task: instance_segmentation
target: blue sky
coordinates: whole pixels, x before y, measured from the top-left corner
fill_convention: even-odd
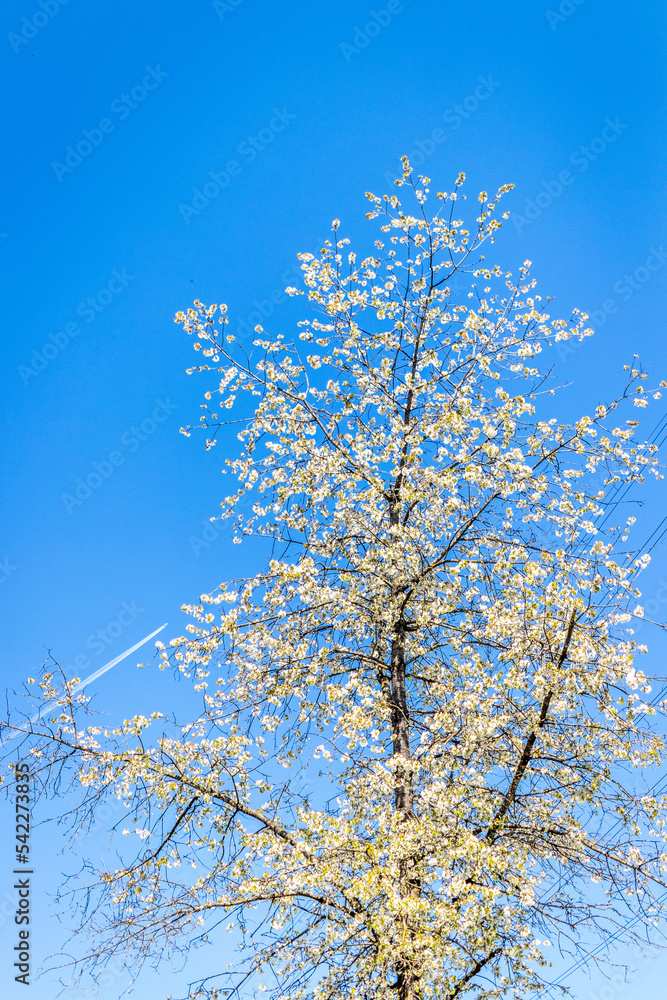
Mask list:
[[[633,352],[663,378],[667,369],[663,314],[667,269],[667,230],[662,185],[665,157],[665,6],[605,0],[444,3],[440,0],[339,0],[334,4],[257,0],[130,3],[126,0],[4,0],[0,44],[3,81],[4,193],[0,222],[4,357],[1,374],[5,427],[0,555],[1,634],[0,675],[6,688],[33,674],[49,648],[62,665],[93,671],[168,620],[164,636],[182,634],[185,622],[179,608],[262,555],[230,546],[227,533],[207,527],[225,489],[219,472],[227,445],[205,454],[201,439],[179,436],[180,425],[197,422],[204,383],[183,372],[194,361],[190,343],[172,318],[196,299],[229,303],[232,330],[242,332],[260,319],[269,330],[288,329],[298,317],[297,305],[281,293],[295,279],[296,252],[317,249],[335,216],[353,240],[365,234],[366,189],[382,194],[405,152],[443,190],[466,170],[469,196],[513,181],[507,205],[514,212],[496,246],[498,261],[511,268],[530,258],[542,292],[557,297],[553,312],[568,316],[573,304],[590,312],[598,335],[552,359],[566,389],[559,411],[569,416],[612,395]],[[147,673],[137,674],[132,656],[94,683],[100,705],[127,712],[168,705],[174,694]],[[667,956],[644,962],[630,984],[611,987],[598,974],[572,976],[570,986],[581,1000],[636,999],[665,979]],[[48,835],[38,842],[45,894],[68,864]],[[665,551],[657,551],[645,589],[661,618],[667,598]],[[60,946],[63,933],[43,902],[36,945],[41,957]],[[646,490],[638,541],[662,518],[663,494]],[[148,975],[141,996],[164,996],[165,988]],[[32,987],[33,1000],[53,997],[52,979]],[[665,412],[658,403],[644,415],[647,433]],[[102,989],[104,999],[119,995],[116,980]]]

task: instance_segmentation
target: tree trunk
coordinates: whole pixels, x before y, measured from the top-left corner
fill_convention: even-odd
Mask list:
[[[405,658],[400,624],[398,625],[391,648],[390,695],[391,717],[393,741],[393,754],[407,760],[410,756],[410,737],[406,687]],[[396,809],[406,821],[413,816],[413,785],[411,768],[406,764],[402,764],[396,770],[395,801]]]

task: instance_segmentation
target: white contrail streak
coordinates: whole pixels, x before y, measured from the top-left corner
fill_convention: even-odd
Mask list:
[[[160,632],[169,624],[165,623],[149,635],[101,667],[70,690],[72,695],[82,690],[93,681],[97,679],[124,659]],[[58,700],[42,707],[39,712],[30,719],[31,723],[38,721],[44,713],[53,709],[58,704],[62,704],[62,700]]]

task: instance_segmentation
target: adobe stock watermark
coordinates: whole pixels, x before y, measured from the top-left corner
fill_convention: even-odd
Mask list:
[[[106,653],[108,649],[123,632],[127,628],[135,623],[146,610],[142,607],[138,607],[135,599],[129,602],[123,601],[117,615],[101,629],[97,629],[88,636],[85,641],[85,647],[97,656]],[[62,669],[69,680],[76,676],[80,676],[82,671],[87,671],[93,666],[93,662],[87,653],[78,653],[71,662]]]
[[[124,464],[128,453],[135,453],[143,443],[156,432],[158,428],[178,407],[168,399],[164,400],[157,400],[151,415],[136,425],[134,424],[120,436],[119,447],[109,452],[106,458],[92,463],[92,470],[83,477],[78,477],[71,493],[61,493],[61,499],[68,514],[72,513],[76,507],[80,507],[104,481],[110,478],[118,467]]]
[[[542,183],[542,190],[537,193],[534,198],[527,199],[523,211],[524,215],[512,213],[512,219],[517,232],[521,232],[524,227],[533,223],[554,201],[560,197],[565,189],[573,183],[577,176],[568,169],[563,169],[558,173],[557,178]],[[585,172],[629,126],[617,117],[613,119],[607,118],[599,136],[594,137],[587,145],[582,145],[571,153],[569,160],[572,167],[576,167],[579,173]]]
[[[362,27],[356,26],[352,43],[340,42],[340,49],[348,65],[352,60],[353,56],[358,55],[390,24],[395,17],[403,12],[405,8],[402,0],[389,0],[385,8],[369,11],[369,19]]]
[[[647,623],[656,622],[660,624],[666,624],[658,619],[659,613],[664,619],[664,610],[667,603],[667,580],[660,578],[657,588],[654,592],[653,596],[644,602],[642,595],[643,616],[637,616],[632,623],[635,638],[643,631]]]
[[[213,0],[213,8],[222,22],[227,14],[231,13],[245,1],[243,0]]]
[[[651,247],[643,263],[638,266],[630,273],[626,273],[613,284],[613,290],[623,303],[627,302],[649,281],[653,274],[661,269],[667,262],[667,252],[662,244],[658,247]],[[588,325],[598,332],[606,323],[610,316],[617,314],[619,310],[619,304],[618,299],[609,297],[603,300],[599,309],[592,310],[589,316]],[[556,341],[555,346],[560,360],[564,360],[567,356],[576,352],[584,341],[578,340]]]
[[[193,215],[197,216],[224,190],[229,186],[233,178],[241,175],[244,165],[237,159],[229,159],[222,170],[207,172],[210,180],[206,180],[201,186],[193,189],[191,203],[179,203],[179,211],[184,221],[189,224]],[[290,113],[284,105],[282,109],[274,108],[272,117],[268,125],[253,135],[248,136],[237,146],[236,155],[243,158],[249,164],[263,151],[274,142],[277,135],[284,131],[288,123],[296,118],[296,114]]]
[[[464,121],[471,117],[488,98],[502,85],[492,77],[492,73],[484,76],[479,76],[477,85],[465,98],[449,107],[442,115],[442,120],[449,128],[436,127],[424,139],[415,141],[415,148],[408,153],[408,160],[412,166],[420,167],[435,151],[437,147],[443,144],[451,133],[460,128]],[[396,175],[387,169],[384,173],[384,180],[392,186]]]
[[[82,138],[73,145],[66,146],[64,162],[54,161],[50,165],[57,179],[61,183],[66,175],[70,174],[97,148],[102,144],[106,136],[114,132],[117,124],[112,118],[103,117],[93,129],[83,129],[81,133]],[[126,120],[133,111],[168,77],[169,73],[161,70],[158,63],[157,67],[145,66],[146,72],[140,83],[133,87],[129,93],[123,93],[110,104],[110,112],[120,121]]]
[[[76,338],[82,331],[81,323],[69,321],[58,330],[48,334],[49,343],[45,343],[41,348],[32,350],[30,363],[17,365],[17,371],[26,386],[32,377],[36,377],[48,367],[68,345],[72,339]],[[82,300],[76,307],[76,315],[87,324],[92,323],[136,277],[123,268],[112,268],[110,280],[98,291]]]
[[[586,0],[562,0],[556,11],[550,9],[545,11],[545,16],[553,32],[559,25],[567,20]]]
[[[0,584],[4,583],[17,571],[18,567],[12,563],[7,557],[0,561]]]
[[[635,948],[633,952],[634,961],[630,958],[627,968],[616,972],[609,976],[605,976],[606,984],[595,991],[589,991],[586,995],[585,1000],[613,1000],[625,991],[641,970],[641,968],[663,954],[663,950],[654,946],[646,945],[643,949]]]
[[[250,343],[256,338],[255,327],[259,325],[264,326],[265,322],[273,316],[277,308],[284,303],[291,300],[284,290],[287,283],[294,284],[303,279],[303,271],[301,265],[296,263],[282,273],[280,286],[274,288],[262,299],[256,299],[252,301],[253,309],[244,317],[239,320],[233,333],[236,343],[243,345]],[[448,283],[450,290],[454,292],[460,290],[463,286],[463,282],[457,270]],[[385,176],[393,186],[394,176],[390,172],[386,172]],[[327,234],[323,239],[313,245],[322,246],[331,234]]]
[[[100,1000],[101,996],[108,995],[101,992],[102,989],[108,990],[115,984],[120,991],[119,980],[123,977],[127,977],[129,972],[122,957],[115,955],[101,967],[100,971],[95,973],[94,982],[89,986],[68,986],[66,994],[68,1000]]]
[[[212,519],[207,521],[202,521],[203,530],[200,530],[200,535],[189,535],[188,541],[194,555],[198,557],[203,549],[208,549],[212,543],[219,539],[222,535],[226,533],[229,527],[228,521],[218,527],[218,519]]]
[[[250,342],[256,337],[255,330],[256,325],[263,325],[265,321],[273,315],[277,307],[288,301],[289,297],[284,290],[288,283],[303,277],[303,271],[296,263],[282,273],[280,287],[276,287],[263,299],[254,299],[252,303],[253,309],[243,318],[238,321],[234,334],[237,343],[242,344]]]
[[[102,997],[111,995],[107,992],[101,992],[102,990],[107,991],[115,985],[114,995],[121,995],[127,991],[120,989],[120,979],[129,979],[130,971],[122,956],[115,955],[100,967],[100,971],[95,972],[94,983],[89,986],[82,986],[68,987],[66,995],[68,1000],[98,1000]]]
[[[198,535],[188,535],[188,542],[195,556],[199,557],[202,550],[207,549],[215,542],[228,533],[233,523],[233,517],[223,518],[211,518],[201,522],[203,528]],[[235,513],[241,513],[251,508],[255,500],[248,496],[243,503],[239,504],[235,507]]]
[[[273,289],[262,299],[253,299],[252,304],[253,308],[245,317],[240,319],[233,333],[236,343],[241,345],[252,342],[256,337],[255,329],[256,325],[264,325],[265,321],[271,317],[279,306],[291,299],[285,292],[286,287],[303,279],[303,270],[301,264],[297,262],[281,273],[281,284]],[[328,233],[319,241],[315,241],[313,245],[321,247],[332,234]]]
[[[10,44],[15,53],[18,53],[22,45],[26,45],[35,38],[41,29],[47,25],[70,0],[38,0],[38,9],[30,17],[24,16],[22,19],[20,33],[10,32],[7,37]]]

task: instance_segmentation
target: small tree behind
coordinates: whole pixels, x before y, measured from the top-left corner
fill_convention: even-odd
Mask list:
[[[517,279],[486,263],[480,249],[495,238],[499,197],[479,194],[479,217],[470,231],[458,216],[463,174],[451,193],[438,193],[435,217],[426,216],[429,178],[414,178],[406,160],[397,195],[411,197],[412,215],[396,196],[368,197],[380,230],[374,252],[359,261],[337,229],[318,256],[302,254],[305,290],[316,317],[300,323],[302,346],[258,328],[253,354],[246,358],[226,332],[226,307],[200,304],[177,317],[206,359],[196,370],[210,375],[205,416],[209,448],[233,408],[240,453],[225,462],[237,485],[223,503],[223,517],[236,515],[235,542],[252,533],[268,538],[273,556],[264,572],[222,586],[188,609],[195,622],[161,654],[201,691],[201,713],[179,731],[157,712],[106,731],[87,728],[82,695],[59,695],[50,675],[43,681],[54,710],[29,730],[47,785],[59,763],[75,764],[85,809],[96,794],[117,794],[133,813],[145,849],[136,859],[98,875],[94,955],[123,948],[141,959],[178,949],[230,919],[242,930],[247,962],[226,971],[217,959],[197,995],[240,995],[256,973],[272,997],[366,1000],[524,997],[542,984],[548,940],[566,949],[619,929],[631,935],[656,922],[655,887],[664,885],[664,803],[651,794],[643,769],[660,765],[663,742],[649,718],[656,714],[628,624],[638,596],[634,579],[648,557],[620,552],[633,518],[617,528],[595,526],[613,510],[613,491],[656,470],[655,447],[634,442],[635,419],[620,420],[621,404],[647,405],[643,372],[629,367],[624,391],[571,425],[551,417],[551,384],[538,362],[555,341],[588,335],[585,313],[554,321],[545,313],[525,261]],[[456,273],[469,276],[467,298],[450,294]],[[627,929],[629,912],[642,915],[634,931]]]

